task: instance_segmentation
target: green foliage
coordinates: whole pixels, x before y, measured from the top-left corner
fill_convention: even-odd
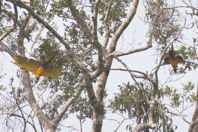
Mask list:
[[[50,17],[51,15],[51,13],[50,12],[46,12],[48,11],[46,10],[49,5],[50,0],[45,0],[45,2],[43,1],[38,0],[34,0],[34,1],[31,7],[32,7],[37,15],[42,16],[42,18],[45,18],[43,19]]]
[[[189,81],[190,82],[188,82],[185,84],[183,84],[183,87],[182,100],[187,102],[194,103],[192,102],[196,101],[196,95],[197,97],[195,90],[195,84],[193,84],[193,83]]]
[[[177,71],[179,73],[185,73],[192,70],[197,68],[198,64],[193,63],[197,58],[195,44],[196,46],[196,39],[193,40],[194,46],[185,46],[181,45],[182,34],[181,33],[178,37],[177,34],[183,27],[181,27],[182,17],[181,18],[179,13],[177,9],[173,9],[167,2],[168,1],[160,0],[147,0],[145,6],[146,10],[146,14],[145,12],[146,19],[150,25],[150,29],[149,34],[154,39],[157,44],[158,53],[159,54],[163,53],[165,47],[166,47],[169,41],[170,44],[170,40],[174,40],[172,41],[174,49],[179,42],[178,50],[175,49],[176,53],[181,56],[184,60],[185,62],[180,65]]]
[[[1,1],[1,12],[0,19],[1,21],[5,21],[7,23],[13,19],[14,18],[14,14],[12,10],[10,9],[12,9],[11,5],[4,1]]]
[[[33,57],[39,59],[37,60],[45,61],[49,59],[52,55],[55,55],[55,59],[54,57],[52,66],[53,65],[56,67],[62,68],[62,76],[58,79],[52,79],[44,78],[43,82],[36,88],[40,90],[40,91],[45,90],[47,89],[48,93],[45,97],[46,98],[43,102],[43,109],[50,119],[54,118],[58,112],[58,108],[62,107],[65,102],[74,94],[75,89],[76,87],[77,89],[81,82],[80,81],[82,77],[81,72],[78,66],[74,65],[73,61],[69,58],[68,58],[67,54],[60,45],[52,34],[48,32],[46,36],[41,37],[38,41],[39,44],[37,48],[34,48]],[[86,46],[87,42],[85,42],[85,38],[83,36],[79,36],[83,34],[75,23],[71,23],[72,26],[66,29],[68,41],[69,42],[72,49],[76,54],[79,60],[83,60],[82,61],[88,68],[93,62],[92,53],[93,55],[93,47],[90,46],[90,44]],[[75,113],[79,113],[79,118],[83,119],[90,118],[92,113],[91,108],[88,101],[87,96],[85,97],[82,96],[78,98],[78,99],[69,109],[69,111],[65,114],[64,118],[68,118],[68,114]]]
[[[150,100],[151,94],[150,90],[147,88],[140,89],[135,85],[131,85],[128,83],[122,86],[118,86],[120,87],[120,91],[119,93],[115,95],[114,100],[113,102],[112,100],[110,105],[115,111],[119,110],[122,113],[128,113],[129,117],[141,117],[139,118],[137,118],[137,122],[140,123],[147,120],[146,117],[142,117],[141,115],[148,114],[149,101],[148,103],[147,100]],[[143,85],[141,82],[140,85]],[[143,97],[145,98],[142,98]]]
[[[67,0],[62,0],[56,1],[58,0],[53,0],[51,4],[50,4],[52,8],[51,7],[50,12],[53,12],[54,14],[54,15],[58,16],[58,17],[66,22],[68,22],[68,19],[70,22],[71,16],[70,12],[68,8],[68,4]]]
[[[196,52],[194,48],[195,47],[189,46],[191,47],[187,47],[182,45],[182,47],[181,45],[178,51],[178,53],[182,54],[183,58],[186,60],[196,59]]]
[[[60,45],[56,42],[54,37],[50,35],[49,33],[47,37],[40,40],[41,43],[38,48],[35,48],[33,57],[38,58],[36,57],[41,58],[39,59],[45,61],[48,59],[53,55],[56,55],[53,61],[55,63],[51,64],[62,69],[62,75],[60,79],[51,79],[45,78],[41,84],[39,85],[37,89],[42,90],[48,89],[48,95],[46,95],[45,100],[43,103],[44,105],[43,109],[50,119],[54,118],[58,111],[58,108],[62,106],[73,94],[75,90],[75,86],[77,87],[80,83],[80,77],[82,76],[79,76],[81,71],[79,70],[78,66],[74,65],[71,59],[68,58],[66,53],[61,50]],[[79,112],[84,113],[87,109],[87,105],[80,105],[84,103],[85,103],[85,98],[79,98],[75,105],[71,106],[70,108],[70,112],[72,113]],[[68,117],[66,113],[65,118]]]
[[[190,47],[184,46],[180,46],[180,47],[177,52],[179,54],[182,56],[185,62],[184,61],[183,66],[178,70],[182,73],[185,73],[187,71],[195,70],[198,66],[197,62],[196,64],[197,57],[195,47],[189,46]]]
[[[84,121],[85,121],[86,118],[90,118],[91,120],[92,116],[92,111],[91,106],[87,98],[82,96],[81,97],[80,96],[72,106],[69,111],[72,113],[76,113],[78,114],[78,118]]]
[[[102,2],[100,4],[99,13],[101,18],[102,24],[100,28],[99,26],[99,33],[100,31],[101,35],[103,35],[106,24],[109,24],[110,30],[110,34],[116,33],[115,32],[117,28],[121,23],[123,19],[126,15],[126,10],[129,5],[130,0],[114,0],[109,6],[110,1],[108,0],[102,0]],[[111,7],[109,10],[109,17],[108,19],[104,18],[107,16],[105,16],[107,12],[106,11],[107,7],[108,8]]]
[[[118,86],[120,87],[119,92],[115,95],[113,100],[110,101],[110,108],[115,112],[119,112],[122,114],[128,114],[128,116],[132,119],[136,119],[137,124],[149,122],[148,121],[149,110],[151,109],[151,102],[153,90],[151,86],[145,81],[140,83],[139,83],[138,87],[136,84],[132,85],[129,83]],[[158,127],[154,130],[152,131],[159,132],[168,132],[166,131],[175,132],[173,131],[177,129],[177,126],[174,126],[173,123],[172,119],[173,115],[170,113],[169,108],[180,108],[180,106],[186,106],[184,105],[188,103],[192,103],[197,100],[196,99],[195,86],[192,82],[189,82],[185,84],[184,83],[182,89],[179,90],[175,88],[167,86],[161,89],[159,89],[159,92],[161,96],[156,101],[154,105],[154,122],[158,124]],[[128,125],[127,129],[131,128],[132,130],[132,126]]]
[[[148,118],[151,107],[151,103],[152,99],[151,99],[153,92],[153,90],[151,86],[145,81],[144,82],[140,82],[138,86],[136,85],[131,85],[130,83],[124,84],[120,86],[120,91],[115,95],[114,99],[110,101],[110,108],[112,108],[115,112],[118,111],[122,114],[123,114],[127,113],[131,119],[136,119],[136,123],[138,124],[142,123],[146,123],[150,120]],[[153,112],[154,116],[154,120],[158,125],[158,127],[154,130],[152,131],[157,132],[166,132],[168,131],[173,132],[176,128],[173,124],[172,119],[169,113],[168,114],[168,109],[166,105],[164,105],[164,103],[159,99],[155,102],[154,106],[154,110]],[[169,89],[166,89],[164,93],[168,94],[173,92]],[[130,126],[126,127],[129,128]]]
[[[164,96],[165,97],[169,97],[171,101],[171,103],[170,101],[171,107],[179,107],[185,103],[194,103],[192,102],[196,101],[196,95],[195,88],[195,84],[194,84],[190,81],[185,84],[183,84],[182,89],[175,88],[167,86],[163,89],[162,88],[162,92]]]
[[[170,6],[165,2],[167,1],[159,0],[155,0],[157,1],[148,0],[150,1],[146,1],[146,6],[145,4],[146,10],[146,18],[152,26],[149,28],[151,28],[149,34],[153,36],[154,39],[158,45],[160,50],[164,48],[166,45],[168,40],[169,40],[172,38],[174,38],[179,29],[180,24],[179,23],[179,16],[176,11],[168,7]],[[175,42],[177,39],[179,38],[175,38]]]

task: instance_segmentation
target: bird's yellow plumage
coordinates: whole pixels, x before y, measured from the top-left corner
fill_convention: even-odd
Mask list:
[[[56,78],[60,76],[61,74],[61,70],[62,69],[53,67],[49,64],[46,64],[46,68],[45,66],[44,68],[40,62],[33,59],[29,59],[25,57],[17,55],[12,58],[14,59],[13,63],[21,68],[22,68],[35,74],[35,75],[37,79],[41,76],[44,76],[52,78]]]
[[[36,71],[36,75],[35,73],[36,78],[40,78],[40,77],[44,71],[45,69],[43,67],[39,67]]]
[[[177,70],[177,67],[179,63],[183,63],[184,61],[182,57],[178,55],[175,54],[177,54],[173,47],[173,45],[172,45],[170,50],[169,50],[168,54],[164,59],[164,64],[170,64],[173,68],[174,72],[178,71]]]
[[[178,64],[180,63],[184,63],[182,62],[184,61],[182,57],[180,56],[172,57],[170,56],[164,59],[164,64],[170,64],[173,68],[174,72],[176,72]]]

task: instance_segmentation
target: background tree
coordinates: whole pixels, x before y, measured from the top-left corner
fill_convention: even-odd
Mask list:
[[[149,34],[154,39],[153,44],[157,43],[158,52],[156,56],[161,59],[158,59],[156,68],[154,70],[146,72],[146,73],[130,69],[122,62],[126,69],[114,69],[117,70],[126,70],[130,73],[132,78],[139,78],[143,79],[132,84],[130,82],[120,85],[120,92],[117,93],[114,98],[111,102],[110,106],[114,111],[118,111],[122,114],[128,114],[129,118],[134,120],[138,124],[134,129],[134,125],[128,125],[128,130],[134,130],[135,132],[146,131],[146,132],[152,129],[157,132],[176,131],[177,127],[173,124],[174,116],[178,116],[182,118],[185,122],[189,124],[190,126],[189,132],[194,132],[198,130],[196,125],[197,111],[197,107],[194,114],[192,123],[184,117],[183,113],[187,108],[188,104],[191,104],[195,101],[197,101],[197,95],[194,89],[196,85],[191,82],[186,82],[181,90],[178,90],[178,88],[171,87],[167,85],[168,81],[174,78],[170,78],[163,83],[163,79],[159,78],[159,69],[163,62],[164,58],[171,49],[172,46],[178,48],[174,50],[177,54],[182,56],[185,61],[182,67],[179,68],[177,74],[184,74],[187,72],[197,68],[197,64],[192,62],[194,62],[197,60],[197,45],[196,38],[191,38],[192,44],[190,45],[185,43],[182,38],[182,34],[186,32],[185,30],[194,29],[197,22],[197,20],[192,19],[195,17],[192,12],[196,12],[196,7],[193,7],[191,1],[185,2],[183,6],[179,5],[175,5],[172,8],[167,2],[159,0],[154,1],[146,1],[145,5],[146,11],[146,18],[150,25],[151,30],[150,30]],[[181,13],[182,10],[187,10],[187,8],[190,8],[189,13]],[[191,14],[191,20],[187,20],[189,14]],[[170,75],[175,75],[172,69]],[[188,14],[184,17],[181,15]],[[179,45],[176,43],[182,43]],[[169,100],[168,102],[163,100]],[[179,108],[182,111],[178,111]]]
[[[176,108],[187,103],[197,101],[195,92],[193,90],[195,86],[192,82],[187,82],[184,86],[182,92],[166,84],[161,85],[163,81],[160,77],[160,69],[164,59],[173,44],[176,53],[185,60],[184,64],[178,68],[178,73],[183,74],[197,67],[196,63],[191,63],[197,60],[197,38],[193,38],[193,45],[187,45],[182,42],[182,33],[188,30],[196,30],[196,26],[197,8],[192,5],[191,1],[186,2],[182,2],[182,5],[174,5],[170,6],[166,1],[158,0],[149,0],[145,1],[145,23],[149,26],[146,39],[148,39],[141,47],[135,43],[129,50],[121,51],[116,50],[118,46],[118,41],[123,33],[134,19],[138,6],[139,0],[94,0],[75,1],[69,0],[47,0],[43,1],[35,0],[26,1],[22,0],[2,0],[0,3],[0,29],[0,50],[6,52],[12,57],[18,55],[36,59],[42,63],[47,60],[53,55],[55,55],[52,65],[62,70],[62,75],[57,79],[41,78],[39,82],[35,82],[35,76],[27,72],[27,70],[21,69],[17,77],[10,77],[10,84],[5,86],[1,86],[1,98],[6,101],[1,104],[2,117],[7,115],[6,124],[9,128],[13,128],[17,124],[21,125],[23,131],[30,129],[36,131],[54,132],[62,128],[60,123],[66,119],[70,119],[72,113],[76,113],[81,123],[88,118],[92,118],[92,132],[101,132],[106,113],[110,112],[109,109],[116,113],[127,114],[127,119],[135,120],[135,124],[131,125],[127,125],[126,129],[137,132],[144,131],[175,131],[176,127],[172,122],[172,115],[181,116],[190,126],[190,132],[196,130],[197,122],[197,110],[196,110],[191,123],[184,118],[181,113],[170,112],[170,108]],[[153,61],[157,60],[153,70],[146,72],[130,68],[121,58],[138,52],[142,52],[151,48],[156,51]],[[123,71],[129,73],[131,77],[131,81],[119,86],[120,89],[110,103],[103,100],[109,95],[106,91],[106,86],[111,70]],[[112,65],[115,58],[124,68],[113,68]],[[164,102],[164,99],[170,100],[169,104]],[[123,123],[119,123],[119,127],[115,129],[116,132]],[[176,73],[170,72],[171,76]],[[176,43],[181,43],[181,45],[176,45]],[[190,15],[191,19],[187,20]],[[84,131],[82,127],[80,131]],[[18,79],[20,80],[17,86]]]

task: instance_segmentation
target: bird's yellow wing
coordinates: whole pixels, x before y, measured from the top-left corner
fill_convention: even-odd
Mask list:
[[[48,67],[44,69],[44,71],[40,74],[43,76],[49,77],[52,78],[58,78],[61,74],[61,69],[59,68],[54,67],[50,66],[48,66]]]
[[[178,71],[177,70],[177,65],[180,63],[176,60],[170,60],[170,63],[173,68],[174,72]]]
[[[13,63],[21,68],[26,69],[26,70],[31,72],[35,74],[36,74],[37,70],[41,65],[40,62],[37,61],[33,59],[29,59],[25,57],[20,56],[16,55],[18,56],[14,56],[13,59],[14,59]]]
[[[14,59],[13,63],[21,68],[26,69],[26,70],[31,72],[35,74],[38,79],[40,76],[44,76],[48,77],[55,78],[59,77],[61,74],[61,69],[50,66],[50,65],[45,68],[42,68],[42,66],[40,62],[33,59],[29,59],[25,57],[19,56],[14,56],[13,59]],[[42,69],[42,71],[38,71],[41,69]]]

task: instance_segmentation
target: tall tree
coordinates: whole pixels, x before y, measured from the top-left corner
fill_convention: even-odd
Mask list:
[[[30,126],[35,131],[39,131],[54,132],[59,130],[61,121],[65,119],[70,118],[70,114],[77,113],[80,121],[88,118],[92,118],[92,132],[101,132],[105,115],[109,111],[105,109],[106,105],[114,111],[123,114],[127,113],[130,119],[136,119],[136,127],[129,125],[125,128],[138,132],[143,131],[148,132],[153,129],[155,131],[175,131],[175,127],[172,123],[171,113],[181,117],[181,114],[170,112],[168,107],[164,104],[163,99],[170,96],[171,100],[171,108],[179,107],[183,103],[189,101],[191,102],[196,101],[193,89],[196,86],[190,82],[184,85],[184,94],[169,86],[161,85],[160,73],[160,69],[172,46],[174,47],[174,53],[182,57],[183,67],[177,67],[177,72],[182,74],[197,67],[196,63],[191,62],[197,59],[197,38],[194,38],[194,45],[188,46],[184,44],[176,47],[176,43],[181,43],[182,39],[181,36],[184,31],[190,29],[185,25],[190,24],[193,30],[197,22],[193,18],[186,22],[188,15],[195,17],[197,16],[197,8],[192,6],[190,2],[183,2],[184,6],[170,6],[166,1],[160,0],[145,0],[145,23],[149,26],[147,40],[140,48],[134,48],[121,52],[117,52],[118,41],[123,33],[128,28],[137,12],[139,0],[52,0],[1,0],[0,3],[0,39],[0,50],[8,53],[19,67],[20,69],[18,76],[21,85],[16,85],[17,78],[11,76],[10,85],[1,87],[2,99],[7,100],[1,107],[2,112],[8,116],[7,122],[11,123],[12,117],[18,119],[17,125],[22,121],[23,131],[26,131]],[[152,48],[156,51],[157,64],[152,71],[145,72],[138,70],[131,69],[121,58],[121,57],[148,50]],[[120,85],[120,89],[110,103],[103,101],[106,96],[106,86],[111,70],[116,70],[122,72],[128,72],[132,78],[131,82]],[[197,122],[196,118],[197,114],[196,109],[190,129],[195,130]],[[125,68],[112,68],[113,60],[117,60]],[[181,17],[184,9],[190,9],[191,13],[185,13],[186,17]],[[59,78],[47,78],[55,76]],[[30,73],[29,71],[33,72],[36,76]],[[80,131],[84,131],[82,127]],[[61,70],[61,75],[58,74]],[[173,61],[167,63],[174,63]]]

